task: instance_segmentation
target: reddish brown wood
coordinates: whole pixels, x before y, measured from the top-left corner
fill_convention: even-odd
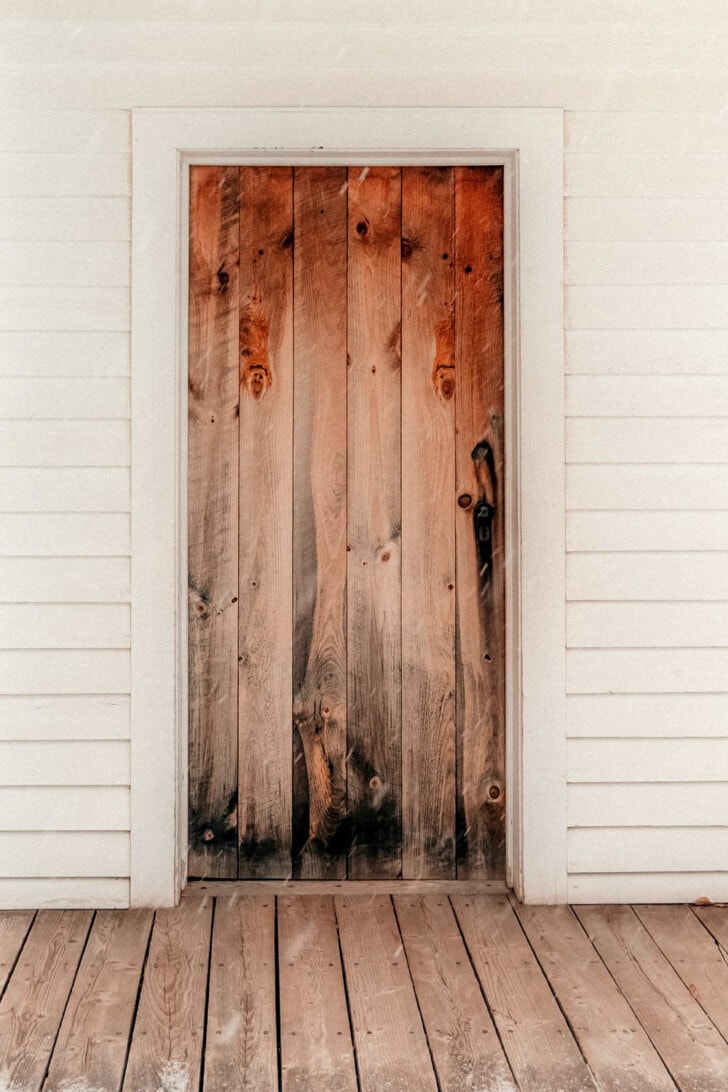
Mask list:
[[[294,583],[293,704],[294,779],[293,784],[293,873],[298,878],[343,878],[346,874],[346,577],[347,359],[346,354],[347,308],[346,167],[298,167],[294,173],[294,421],[293,576]]]
[[[505,678],[504,486],[503,169],[499,167],[458,167],[455,171],[456,381],[457,452],[456,456],[457,646],[458,833],[457,872],[458,878],[501,878],[505,872]]]
[[[237,659],[238,420],[237,344],[238,332],[238,168],[192,166],[190,176],[189,411],[188,436],[189,669],[190,851],[188,869],[192,877],[234,878],[237,874]]]
[[[292,702],[292,512],[293,380],[293,216],[291,167],[244,167],[240,169],[240,399],[239,648],[239,868],[241,877],[283,878],[291,871]]]
[[[349,168],[348,191],[348,234],[349,244],[348,323],[349,376],[348,393],[348,559],[347,612],[348,640],[348,799],[352,836],[348,872],[352,879],[393,878],[401,873],[401,619],[400,360],[401,176],[397,168]]]
[[[455,512],[453,501],[455,478],[455,344],[453,263],[454,183],[452,168],[409,168],[402,170],[402,718],[403,876],[409,878],[442,879],[455,878]]]

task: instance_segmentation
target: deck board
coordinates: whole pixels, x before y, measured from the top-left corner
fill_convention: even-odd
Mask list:
[[[281,892],[278,884],[243,886],[191,884],[179,908],[153,911],[55,911],[0,913],[0,1051],[0,1090],[6,1092],[235,1092],[244,1088],[261,1092],[525,1092],[723,1092],[728,1086],[728,907],[521,907],[502,895],[453,894],[446,889],[362,886],[361,896],[334,884]]]
[[[89,910],[80,912],[47,910],[38,912],[0,1004],[0,1079],[10,1092],[38,1092],[41,1087],[89,930],[93,915]]]
[[[127,1056],[127,1046],[135,1012],[141,975],[153,918],[152,910],[99,911],[96,915],[63,1018],[48,1074],[43,1088],[44,1092],[63,1092],[74,1084],[116,1092],[121,1088]]]
[[[576,911],[592,942],[669,1068],[679,1088],[686,1092],[724,1092],[728,1084],[728,1045],[643,925],[630,906],[608,907],[580,906]]]
[[[283,1092],[356,1092],[357,1083],[333,899],[324,895],[304,899],[292,897],[278,899],[279,974],[280,984],[280,1036]]]

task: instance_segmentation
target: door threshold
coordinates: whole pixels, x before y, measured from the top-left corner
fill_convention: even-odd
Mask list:
[[[190,880],[183,891],[181,897],[265,895],[279,896],[288,895],[455,895],[506,895],[509,889],[504,880],[289,880],[232,880]]]

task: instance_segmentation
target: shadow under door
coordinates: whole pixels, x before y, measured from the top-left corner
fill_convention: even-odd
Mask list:
[[[408,879],[503,878],[505,867],[504,716],[503,169],[498,167],[195,166],[190,171],[189,433],[189,565],[190,877]]]

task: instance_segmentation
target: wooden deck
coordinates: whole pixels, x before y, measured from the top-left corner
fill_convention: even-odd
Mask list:
[[[547,1092],[683,1090],[687,1092],[726,1092],[728,1082],[728,908],[672,906],[523,908],[502,895],[442,894],[353,895],[259,894],[204,895],[197,889],[175,910],[7,912],[0,917],[0,1092],[174,1092],[284,1089],[288,1092],[380,1092],[481,1090]]]

